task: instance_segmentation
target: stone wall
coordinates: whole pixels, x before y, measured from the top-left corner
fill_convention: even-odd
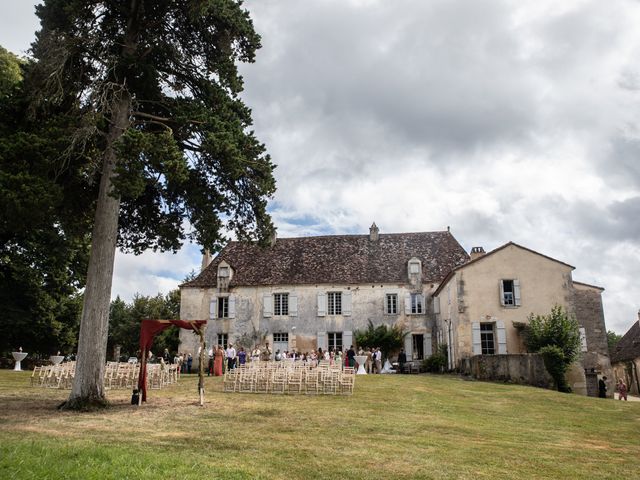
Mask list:
[[[546,370],[541,356],[534,354],[509,354],[505,355],[478,355],[460,360],[459,368],[462,374],[469,375],[479,380],[500,381],[530,385],[543,388],[553,388],[553,380]]]

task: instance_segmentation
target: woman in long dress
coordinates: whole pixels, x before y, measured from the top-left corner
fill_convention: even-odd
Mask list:
[[[225,353],[221,346],[219,344],[215,352],[214,365],[214,376],[223,376],[223,364]]]

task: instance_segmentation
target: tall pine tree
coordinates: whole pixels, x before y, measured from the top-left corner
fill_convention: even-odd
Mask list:
[[[148,249],[177,250],[185,239],[197,242],[205,248],[216,250],[224,241],[223,231],[230,230],[240,239],[265,240],[274,229],[266,210],[267,200],[275,190],[272,162],[250,129],[251,111],[241,102],[242,80],[235,64],[252,61],[261,41],[239,0],[122,0],[100,1],[74,0],[47,0],[36,9],[42,25],[32,49],[36,67],[28,83],[34,113],[66,109],[80,118],[64,156],[86,159],[84,173],[87,184],[97,186],[90,256],[79,337],[76,375],[66,408],[85,408],[105,404],[103,376],[106,354],[109,307],[115,249],[138,253]]]

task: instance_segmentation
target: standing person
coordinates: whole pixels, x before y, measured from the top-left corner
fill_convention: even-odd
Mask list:
[[[269,347],[269,344],[268,341],[265,345],[265,346],[261,353],[261,360],[264,361],[270,361],[271,357],[271,351]]]
[[[372,373],[372,352],[370,347],[367,347],[366,351],[365,355],[366,353],[365,369],[368,375]]]
[[[324,354],[321,347],[319,347],[317,353],[317,360],[318,362],[322,360],[324,360]]]
[[[336,352],[331,352],[331,354],[334,355],[333,359],[330,361],[334,362],[329,364],[331,365],[335,365],[341,368],[342,368],[343,359],[342,354],[340,350],[336,350]]]
[[[382,364],[381,360],[382,358],[382,354],[379,346],[376,348],[375,357],[375,365],[377,373],[380,374],[382,371]]]
[[[402,347],[398,356],[398,360],[399,370],[401,374],[404,373],[404,366],[407,361],[406,353],[405,353],[403,348]]]
[[[621,377],[618,381],[617,387],[619,394],[619,400],[622,400],[627,401],[627,386]]]
[[[162,357],[166,365],[171,363],[171,359],[170,355],[169,350],[165,348],[164,351],[163,355]]]
[[[187,355],[187,373],[190,374],[191,374],[191,370],[193,361],[193,358],[190,352]]]
[[[220,344],[215,351],[214,366],[214,376],[223,376],[223,365],[225,354],[225,352]]]
[[[251,360],[252,362],[256,362],[260,360],[261,352],[258,346],[256,345],[251,354]]]
[[[598,381],[599,397],[602,398],[606,398],[606,394],[607,390],[606,383],[607,378],[608,377],[604,376]]]
[[[240,351],[238,352],[238,356],[239,364],[241,365],[245,365],[246,363],[246,357],[247,355],[244,349],[244,347],[240,347]]]
[[[226,348],[227,366],[227,370],[231,370],[235,368],[236,356],[236,351],[232,344],[231,345],[229,342],[227,350]]]
[[[213,347],[211,347],[208,352],[208,360],[209,358],[208,365],[208,372],[207,376],[213,375],[214,373],[214,361],[215,351]]]
[[[355,367],[355,362],[356,364],[355,357],[356,353],[352,344],[347,351],[348,366],[351,367]]]

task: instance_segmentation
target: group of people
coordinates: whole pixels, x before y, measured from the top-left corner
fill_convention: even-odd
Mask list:
[[[301,362],[306,365],[317,366],[319,361],[323,360],[328,361],[330,365],[342,365],[348,367],[355,367],[356,363],[355,358],[356,353],[352,345],[350,348],[342,352],[340,350],[331,348],[323,352],[322,347],[315,351],[300,353],[294,350],[290,352],[277,350],[274,357],[274,361],[280,361],[289,360],[297,362]]]
[[[628,388],[626,384],[621,377],[616,384],[616,389],[619,395],[619,400],[627,401]],[[606,398],[607,387],[606,384],[607,377],[603,376],[598,382],[599,398]]]
[[[193,357],[190,353],[176,353],[172,359],[168,349],[165,349],[163,354],[160,358],[164,364],[177,364],[179,369],[180,373],[186,373],[190,374],[192,369]],[[153,356],[153,355],[150,350],[149,355],[150,360]]]

